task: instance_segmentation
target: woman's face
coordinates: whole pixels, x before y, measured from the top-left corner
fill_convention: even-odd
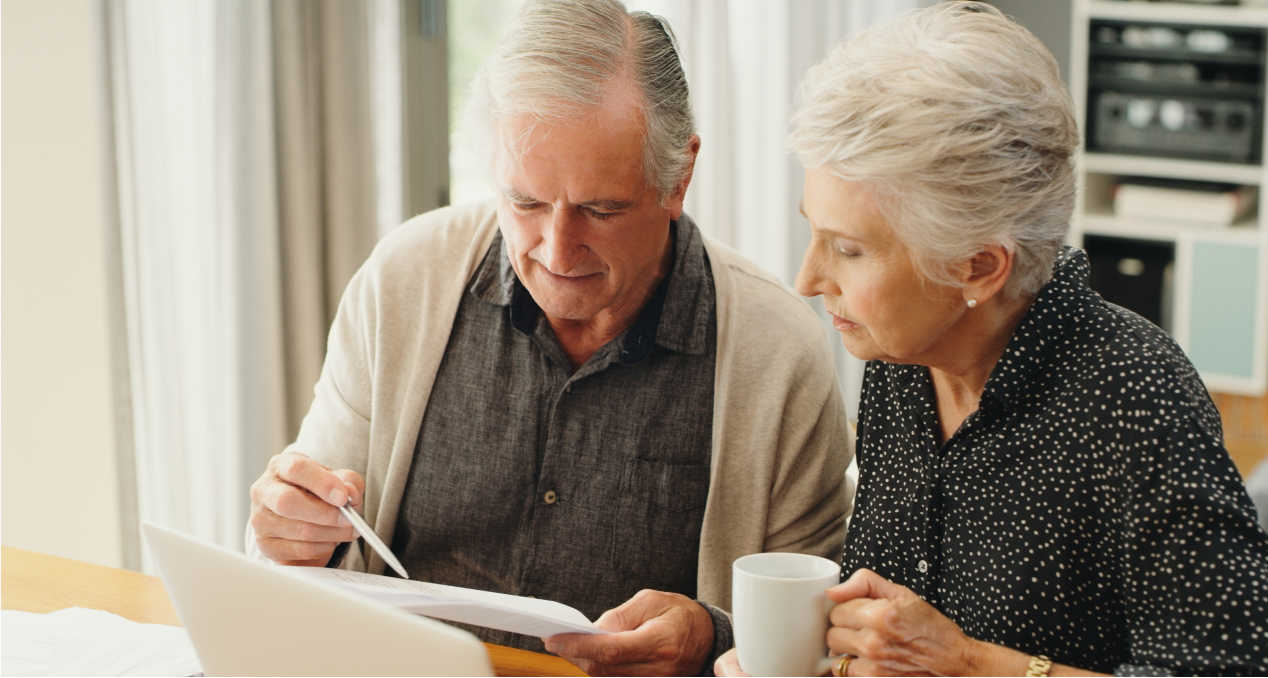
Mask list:
[[[797,292],[807,297],[821,295],[846,348],[859,359],[912,364],[936,365],[946,361],[939,353],[949,350],[948,334],[964,316],[964,299],[961,290],[926,283],[922,285],[914,269],[908,250],[899,242],[866,185],[844,180],[822,170],[807,170],[802,211],[811,224],[812,237],[796,281]]]

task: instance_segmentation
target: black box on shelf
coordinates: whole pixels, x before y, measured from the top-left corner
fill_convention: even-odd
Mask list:
[[[1091,266],[1089,285],[1106,300],[1133,311],[1167,331],[1171,331],[1172,266],[1174,259],[1174,247],[1173,243],[1101,236],[1085,235],[1084,244]]]

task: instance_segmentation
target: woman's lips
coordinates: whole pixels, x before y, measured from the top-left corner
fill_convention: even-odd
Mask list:
[[[831,313],[828,314],[832,316],[833,321],[833,325],[835,329],[841,332],[851,331],[859,327],[858,324]]]

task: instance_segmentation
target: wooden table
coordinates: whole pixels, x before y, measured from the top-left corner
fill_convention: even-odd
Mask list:
[[[71,560],[5,546],[0,549],[0,608],[42,613],[73,607],[105,610],[140,623],[155,623],[179,626],[180,622],[159,578],[139,573]],[[486,643],[492,665],[499,676],[585,676],[576,666],[558,657]]]

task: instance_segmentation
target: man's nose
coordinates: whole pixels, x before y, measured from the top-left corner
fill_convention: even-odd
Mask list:
[[[580,216],[574,209],[554,209],[543,232],[542,245],[539,250],[542,254],[542,263],[553,273],[563,275],[574,273],[574,269],[585,259],[586,249],[583,243],[585,227]]]

